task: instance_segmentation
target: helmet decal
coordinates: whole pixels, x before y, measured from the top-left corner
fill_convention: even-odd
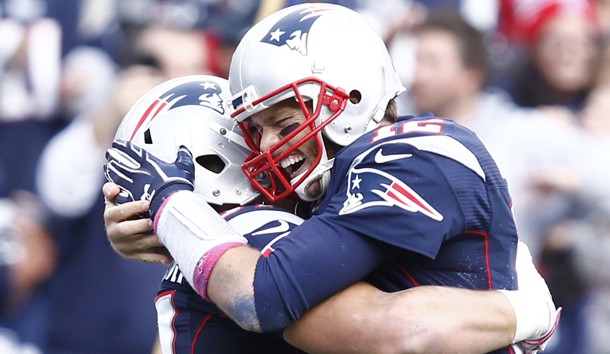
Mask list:
[[[296,51],[302,55],[307,55],[307,38],[312,24],[325,12],[336,8],[331,5],[323,5],[313,5],[306,8],[297,10],[285,16],[276,23],[263,38],[260,42],[271,44],[280,47],[286,47],[293,51]]]
[[[234,120],[229,117],[228,110],[224,105],[230,98],[229,80],[209,75],[188,75],[168,80],[151,89],[136,101],[124,117],[114,137],[124,139],[129,138],[132,143],[148,151],[164,161],[170,162],[175,160],[177,146],[184,145],[191,151],[195,165],[195,173],[194,192],[201,195],[208,203],[219,206],[230,205],[246,205],[261,195],[253,189],[250,181],[242,170],[241,165],[252,152],[245,144],[242,131]]]
[[[200,103],[199,104],[214,110],[220,114],[225,114],[225,105],[223,100],[220,94],[222,91],[215,83],[211,82],[206,82],[202,84],[203,88],[203,92],[201,96],[199,96]]]
[[[209,81],[205,81],[195,86],[191,83],[180,85],[160,96],[160,100],[167,102],[170,101],[171,105],[167,110],[174,109],[183,106],[194,105],[198,104],[214,110],[220,114],[225,114],[223,101],[220,95],[222,91],[216,83]],[[195,91],[195,87],[200,86],[199,90]]]
[[[151,103],[149,107],[141,117],[132,134],[131,141],[145,122],[149,126],[157,115],[162,112],[166,112],[176,108],[184,106],[197,105],[203,106],[209,108],[222,115],[225,113],[225,104],[221,96],[222,90],[219,85],[211,81],[204,81],[195,85],[191,82],[176,86],[158,97],[155,101]]]

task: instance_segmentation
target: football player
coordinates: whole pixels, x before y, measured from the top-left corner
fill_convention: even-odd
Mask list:
[[[181,77],[167,81],[153,88],[137,101],[122,120],[115,137],[128,140],[153,152],[162,159],[173,160],[176,140],[187,146],[196,155],[194,172],[197,178],[193,189],[219,212],[226,211],[225,217],[236,230],[247,237],[251,246],[262,248],[287,231],[277,233],[277,224],[290,228],[303,220],[292,214],[264,206],[241,207],[260,199],[241,170],[241,164],[250,152],[237,125],[227,114],[228,82],[218,77],[203,75],[194,75]],[[298,353],[297,349],[289,345],[279,335],[245,332],[213,304],[202,299],[185,280],[177,265],[172,263],[163,278],[155,303],[157,312],[160,344],[164,353],[293,353]],[[129,195],[124,193],[116,197],[119,204],[134,199]],[[158,245],[150,251],[165,256],[167,251]],[[149,240],[152,235],[145,235]]]
[[[239,184],[239,178],[227,184],[227,176],[235,177],[228,172],[236,167],[235,161],[241,161],[245,158],[243,138],[236,132],[234,123],[221,116],[206,120],[213,110],[218,115],[222,112],[203,102],[211,93],[204,90],[223,87],[219,81],[208,78],[191,81],[172,81],[136,103],[137,108],[129,114],[116,135],[138,143],[163,159],[170,150],[173,159],[173,137],[178,136],[182,145],[195,152],[195,165],[193,165],[188,150],[181,150],[181,158],[176,165],[165,162],[128,143],[125,150],[111,150],[107,172],[113,181],[127,176],[135,185],[141,177],[150,178],[154,173],[140,173],[147,163],[153,169],[148,172],[162,172],[159,176],[163,182],[160,189],[156,182],[140,184],[140,188],[124,188],[122,194],[118,197],[120,202],[143,197],[153,199],[165,196],[172,188],[190,184],[200,197],[192,206],[195,211],[205,202],[220,205],[228,203],[246,204],[255,198],[247,183]],[[234,336],[209,335],[216,328],[227,335],[236,330],[246,338],[251,334],[241,330],[210,304],[201,299],[184,281],[193,279],[196,275],[188,271],[184,276],[174,266],[169,269],[157,301],[162,341],[166,345],[180,343],[187,350],[201,344],[209,348],[210,340],[225,344],[224,351],[237,341]],[[271,234],[269,228],[286,232],[289,227],[300,222],[293,216],[281,218],[277,212],[263,208],[257,214],[263,211],[272,216],[269,221],[263,216],[244,214],[240,209],[238,219],[248,221],[239,225],[252,228],[248,230],[242,228],[238,231],[253,231],[257,234]],[[257,236],[248,238],[249,243],[263,249],[259,254],[264,257],[275,255],[274,248],[281,247],[285,239],[280,237],[272,245]],[[472,346],[485,345],[489,348],[494,348],[510,342],[514,329],[509,325],[508,337],[504,331],[504,341],[490,347],[490,343],[475,342]],[[179,170],[188,172],[182,176],[165,175],[164,172],[176,172],[172,167],[183,164]],[[370,291],[370,287],[361,284],[351,289]],[[478,301],[479,297],[493,294],[480,292],[472,295]],[[108,218],[121,206],[107,209]],[[237,148],[242,150],[242,156],[230,151]],[[217,319],[221,326],[213,326],[212,318]],[[452,290],[465,294],[471,294],[466,290]],[[240,244],[246,240],[240,237],[235,239]],[[464,338],[465,332],[456,331],[460,337]],[[184,336],[180,338],[180,332],[179,327],[185,331]],[[500,317],[487,316],[492,322]],[[227,246],[224,241],[217,245],[222,248]],[[193,174],[197,175],[196,182],[192,184]],[[375,329],[380,330],[379,323],[375,322]],[[507,299],[494,298],[501,303]],[[224,227],[222,223],[210,227]],[[461,307],[451,306],[456,312]],[[199,253],[197,248],[191,248],[195,253]],[[159,209],[151,209],[154,215]],[[377,307],[371,302],[371,310]],[[113,230],[108,227],[109,236]],[[197,124],[188,120],[198,120]],[[125,153],[131,158],[125,159]],[[184,244],[191,246],[188,240]],[[400,316],[406,320],[409,316]],[[222,338],[230,341],[225,343]]]

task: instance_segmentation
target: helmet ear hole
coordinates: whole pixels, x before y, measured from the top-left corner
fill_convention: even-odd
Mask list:
[[[218,174],[223,171],[226,165],[224,161],[217,155],[200,155],[195,160],[199,165],[213,173]]]
[[[349,99],[351,103],[356,104],[360,103],[362,99],[362,95],[360,91],[356,90],[352,90],[349,95],[350,95],[350,97]]]

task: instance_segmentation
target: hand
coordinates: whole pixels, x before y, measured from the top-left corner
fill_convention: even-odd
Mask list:
[[[555,306],[552,296],[544,278],[540,274],[536,268],[528,246],[523,242],[519,240],[518,244],[516,262],[516,269],[518,276],[518,287],[519,291],[525,294],[528,309],[525,310],[525,317],[516,317],[537,324],[531,328],[536,330],[528,337],[523,339],[517,344],[524,354],[535,354],[539,351],[543,351],[558,327],[562,309]]]
[[[121,192],[116,199],[116,204],[122,204],[129,201],[142,200],[150,201],[150,211],[152,220],[167,197],[178,191],[185,190],[192,191],[194,187],[194,165],[191,153],[186,147],[182,146],[178,149],[177,158],[173,163],[167,163],[159,159],[145,150],[134,145],[128,141],[118,139],[113,142],[112,148],[107,150],[106,155],[107,162],[104,166],[104,170],[107,180],[120,186]]]
[[[536,354],[540,351],[544,351],[549,341],[556,331],[558,327],[561,316],[562,307],[556,309],[551,311],[551,326],[548,331],[541,336],[537,338],[533,339],[527,339],[522,341],[517,344],[524,354]]]
[[[119,194],[120,189],[116,184],[110,183],[106,183],[102,189],[105,201],[104,222],[108,239],[113,249],[120,255],[127,259],[149,263],[155,263],[168,264],[173,260],[168,250],[164,247],[156,234],[152,232],[152,224],[150,219],[143,219],[138,216],[143,213],[147,213],[149,208],[149,202],[145,201],[129,202],[119,206],[114,203],[115,198]]]

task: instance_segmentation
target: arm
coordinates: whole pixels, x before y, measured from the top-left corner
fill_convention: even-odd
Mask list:
[[[113,249],[122,256],[131,260],[155,263],[169,263],[172,257],[159,251],[160,247],[167,251],[156,234],[152,233],[152,222],[148,219],[137,219],[136,215],[141,214],[148,211],[150,201],[137,201],[116,205],[114,201],[120,190],[116,184],[106,183],[102,189],[105,199],[105,205],[104,220],[108,239]],[[254,330],[261,330],[256,319],[251,316],[255,313],[253,298],[253,270],[260,255],[260,251],[246,247],[237,247],[226,252],[235,256],[228,256],[218,261],[221,265],[215,268],[210,277],[215,279],[209,281],[215,285],[210,287],[206,296],[221,303],[225,303],[225,308],[239,308],[236,299],[248,299],[240,307],[247,309],[240,312],[232,311],[235,318],[241,314],[239,322],[243,324],[249,323],[248,327]],[[235,259],[241,264],[231,264]],[[239,283],[243,286],[235,286]],[[192,284],[192,280],[188,280]]]
[[[291,234],[288,250],[262,257],[259,251],[247,246],[247,240],[233,229],[201,196],[193,192],[194,165],[189,151],[185,148],[179,148],[175,163],[164,162],[126,141],[116,141],[106,155],[108,162],[105,166],[106,177],[119,185],[124,192],[125,200],[150,200],[150,213],[156,233],[176,261],[190,285],[203,297],[212,301],[243,328],[254,331],[274,332],[283,328],[316,304],[362,278],[393,254],[383,251],[380,243],[372,239],[342,234],[343,229],[328,229],[322,220],[316,224],[309,220],[311,227],[295,236],[296,228]],[[319,284],[312,284],[313,277]]]
[[[191,198],[191,192],[179,192],[170,198],[161,217],[158,231],[174,230],[177,236],[164,240],[181,267],[188,267],[197,261],[190,260],[181,264],[180,260],[192,258],[193,254],[200,255],[194,272],[191,271],[194,287],[199,293],[215,302],[219,307],[245,329],[256,331],[267,330],[271,323],[289,323],[297,319],[310,308],[339,291],[331,289],[332,293],[317,301],[320,294],[311,294],[311,288],[298,286],[307,279],[298,274],[304,269],[309,276],[315,278],[314,285],[323,288],[334,272],[328,272],[329,256],[319,249],[315,252],[322,267],[310,263],[299,270],[288,261],[284,262],[286,269],[275,268],[271,278],[261,283],[260,277],[265,278],[268,264],[274,258],[287,256],[278,252],[279,246],[270,257],[261,257],[257,250],[239,245],[216,255],[213,248],[205,251],[205,241],[198,246],[191,232],[200,227],[176,220],[166,215],[191,216],[197,214],[201,219],[210,221],[215,215],[213,209],[202,207],[199,212],[192,210],[199,208],[193,203],[178,206]],[[440,322],[449,326],[438,328],[439,332],[429,332],[433,339],[422,338],[424,345],[445,345],[449,348],[455,344],[438,340],[443,337],[445,332],[462,326],[476,334],[477,327],[468,327],[469,324],[479,324],[481,318],[492,322],[484,322],[482,327],[493,331],[498,330],[503,332],[497,332],[514,343],[529,339],[535,340],[519,344],[532,348],[538,347],[546,342],[556,327],[558,316],[546,285],[534,267],[526,247],[521,242],[517,260],[517,268],[519,272],[519,291],[499,291],[492,295],[475,291],[474,297],[461,301],[457,295],[454,299],[458,305],[448,304],[448,313],[455,313],[460,320],[455,322],[445,319]],[[513,323],[505,323],[506,327],[498,329],[495,325],[494,307],[488,309],[478,303],[478,296],[497,296],[501,292],[504,303],[508,302],[509,306],[501,305],[500,311],[511,310],[518,326],[512,327]],[[333,253],[335,260],[342,264],[353,264],[352,268],[368,268],[370,259],[359,257],[359,250],[369,247],[352,243],[345,245],[347,254],[354,255],[365,265],[356,267],[355,262],[344,261],[344,255]],[[403,330],[411,330],[411,307],[399,307],[403,324],[395,338],[407,336]],[[276,302],[261,303],[260,294],[274,287],[285,287],[280,290],[273,289],[270,299]],[[437,302],[442,302],[447,295],[439,294],[435,299],[430,295],[423,306],[431,306]],[[296,257],[299,261],[309,259],[311,247],[301,247],[303,251]],[[348,284],[344,285],[339,282],[337,286],[341,290],[357,280],[351,280],[351,275],[342,270],[337,273],[347,277]],[[377,322],[371,321],[367,323],[374,328],[391,325],[381,317]],[[274,296],[273,292],[277,292],[290,298],[291,304],[284,304],[282,299]],[[213,234],[230,234],[232,230],[208,229]],[[187,252],[180,250],[179,245],[186,246],[190,250],[204,250],[203,253]],[[281,240],[287,242],[298,242],[292,233],[290,237]],[[460,289],[454,289],[450,291],[467,293],[472,291]],[[437,318],[445,316],[447,312],[439,310]],[[337,327],[343,326],[329,321],[328,326]],[[479,318],[472,316],[488,310]],[[210,275],[205,277],[205,268],[209,268]],[[327,288],[320,290],[323,295],[329,292]],[[489,342],[483,341],[481,345],[496,345]],[[459,341],[464,337],[456,334],[455,339]],[[308,233],[308,239],[315,238],[313,233]],[[400,344],[414,345],[418,343],[404,342]],[[269,307],[278,308],[277,312],[272,312]],[[356,312],[361,311],[361,306],[355,306]],[[427,323],[436,323],[437,321],[423,322],[424,328]],[[407,298],[397,300],[400,305]],[[287,279],[282,278],[281,273],[288,275]],[[200,234],[199,241],[207,237]],[[418,322],[422,316],[412,320]],[[309,242],[321,243],[316,239]],[[390,337],[392,331],[385,332]],[[485,336],[485,332],[480,332],[480,336]],[[299,296],[306,299],[294,299]],[[273,316],[281,317],[277,321]],[[493,307],[499,305],[492,302]],[[394,308],[385,310],[392,312]],[[330,234],[323,234],[328,238]]]
[[[509,344],[514,334],[514,316],[509,302],[497,292],[480,292],[448,288],[423,287],[392,294],[383,292],[366,283],[359,283],[336,295],[308,312],[285,330],[285,340],[305,350],[319,351],[356,350],[382,352],[395,349],[401,352],[411,352],[433,343],[446,342],[449,347],[467,336],[482,336],[484,340],[464,341],[464,345],[477,346],[473,351],[483,352]],[[247,248],[239,247],[226,252],[228,256],[233,252],[233,257],[221,257],[210,278],[209,297],[215,299],[234,297],[231,277],[246,278],[253,283],[252,263],[258,260],[259,252],[250,253]],[[130,239],[134,244],[138,238],[119,234],[118,230],[142,230],[134,227],[134,223],[144,224],[143,220],[133,221],[120,221],[119,214],[126,218],[146,211],[147,202],[134,202],[119,206],[108,205],[104,217],[113,249],[124,251]],[[115,185],[108,184],[103,187],[106,197],[119,192]],[[233,258],[242,260],[245,264],[227,268],[227,262]],[[144,247],[133,245],[129,249],[144,251]],[[116,239],[127,240],[117,245]],[[228,272],[224,269],[234,269],[236,273]],[[481,351],[478,345],[487,346]],[[421,327],[429,330],[420,332]],[[147,222],[143,229],[147,230]]]
[[[189,175],[188,171],[172,171],[178,164],[171,166],[161,162],[155,161],[153,157],[138,149],[130,150],[129,146],[116,144],[115,158],[108,159],[114,164],[107,167],[107,175],[116,178],[127,175],[131,176],[129,182],[121,181],[123,185],[137,200],[141,197],[134,192],[143,190],[142,186],[153,186],[145,190],[155,196],[150,205],[158,205],[150,210],[161,239],[175,258],[191,284],[204,297],[208,296],[214,301],[243,327],[250,330],[260,330],[257,309],[254,303],[254,269],[260,266],[260,253],[245,246],[245,241],[210,207],[190,191],[193,183],[188,183]],[[545,322],[546,326],[527,325],[527,332],[517,326],[514,341],[535,337],[544,334],[541,341],[532,341],[535,346],[547,340],[556,324],[557,315],[553,316],[554,306],[548,295],[543,293],[542,310],[533,311],[540,316],[530,315],[540,320],[536,324]],[[530,312],[522,309],[530,310],[541,302],[535,301],[530,305],[532,292],[516,296],[513,292],[502,292],[515,310],[517,322]],[[123,167],[118,152],[128,154],[140,164],[154,163],[153,169],[146,168],[144,174],[140,168],[135,170],[131,167]],[[188,151],[178,152],[179,160],[185,163]],[[161,193],[173,186],[183,190],[175,193]],[[542,280],[543,290],[547,290],[544,282],[537,273],[533,280]],[[311,272],[315,277],[328,275],[321,272]],[[150,175],[150,172],[160,170],[164,173]],[[367,258],[360,258],[360,263],[371,261]],[[521,257],[527,262],[531,263],[531,257]],[[353,248],[357,250],[368,247],[361,245]],[[326,255],[321,255],[318,259],[327,260]],[[311,247],[303,247],[308,253]],[[351,253],[349,248],[343,253]],[[295,283],[283,285],[291,287]],[[259,287],[258,291],[267,291]],[[335,252],[331,256],[338,257]],[[540,328],[546,329],[539,333]],[[521,289],[521,279],[518,284]]]
[[[515,333],[516,319],[510,303],[499,291],[478,291],[445,287],[425,286],[394,293],[385,293],[366,283],[360,282],[337,294],[308,312],[284,331],[284,338],[290,343],[308,352],[325,353],[483,353],[509,345],[512,341]]]
[[[385,293],[364,282],[353,285],[317,306],[286,328],[283,335],[288,342],[307,351],[326,353],[354,353],[365,352],[388,353],[475,353],[486,352],[515,343],[525,353],[533,353],[544,348],[557,327],[561,310],[556,309],[545,281],[536,269],[527,245],[519,241],[516,262],[519,291],[483,291],[434,286],[422,286],[393,293]]]
[[[475,291],[462,289],[426,286],[394,293],[385,293],[366,283],[360,282],[343,291],[307,312],[304,316],[290,325],[284,333],[286,340],[297,347],[315,352],[341,353],[366,352],[388,352],[407,353],[428,352],[432,348],[459,348],[465,352],[484,352],[507,345],[515,340],[516,318],[510,302],[497,291]],[[136,235],[128,235],[129,231],[141,232],[150,230],[149,224],[143,220],[128,220],[133,216],[147,210],[148,202],[133,202],[117,206],[107,201],[104,217],[111,244],[117,252],[135,251],[128,258],[138,260],[141,254],[147,254],[146,246]],[[209,289],[209,296],[215,300],[233,292],[230,275],[252,279],[253,273],[246,271],[253,266],[247,263],[258,259],[259,252],[250,253],[244,246],[228,250],[238,259],[242,259],[246,262],[243,275],[239,273],[240,265],[236,265],[235,272],[226,272],[228,258],[221,257],[211,276],[225,279],[225,281],[209,280],[215,285]],[[104,195],[110,198],[118,192],[116,185],[108,184],[104,186]],[[529,287],[522,283],[529,277],[521,276],[520,287]],[[125,241],[117,245],[117,238]],[[522,265],[518,273],[525,273]],[[545,326],[541,333],[548,331]]]
[[[187,191],[181,191],[172,195],[159,211],[150,213],[159,216],[155,221],[157,233],[180,267],[187,280],[199,294],[213,302],[246,330],[272,332],[280,330],[317,304],[365,276],[392,255],[385,244],[357,235],[345,234],[342,228],[324,229],[324,220],[311,219],[292,230],[290,237],[283,238],[273,245],[276,250],[265,256],[258,250],[247,246],[227,222],[198,195]]]

